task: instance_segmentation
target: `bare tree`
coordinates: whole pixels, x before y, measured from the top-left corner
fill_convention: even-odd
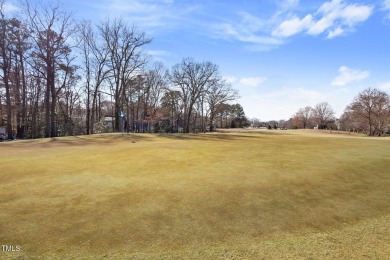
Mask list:
[[[183,127],[186,133],[195,128],[205,129],[208,121],[212,131],[219,114],[224,121],[224,125],[241,125],[243,110],[227,103],[239,97],[236,91],[220,77],[217,65],[210,62],[196,62],[189,57],[172,68],[171,73],[167,73],[161,62],[150,69],[145,69],[148,60],[142,48],[152,41],[134,26],[129,26],[120,19],[106,21],[97,26],[92,26],[90,22],[82,22],[79,26],[75,27],[70,13],[65,10],[60,0],[20,1],[21,20],[6,17],[4,10],[5,0],[0,0],[0,104],[3,122],[7,121],[7,131],[11,137],[15,128],[18,138],[54,137],[58,135],[71,135],[81,133],[94,133],[96,126],[101,130],[108,129],[100,119],[102,114],[112,114],[116,119],[111,120],[114,132],[124,128],[120,123],[119,113],[123,111],[127,122],[131,122],[131,130],[150,131],[152,124],[161,130],[176,131]],[[77,65],[72,44],[78,45],[81,56],[82,72]],[[111,101],[107,100],[105,95],[110,95]],[[104,95],[102,102],[100,93]],[[83,85],[78,84],[83,79]],[[3,110],[7,115],[3,117]]]
[[[176,90],[169,90],[169,89],[165,91],[161,99],[161,108],[162,112],[165,116],[169,118],[168,132],[178,132],[178,128],[182,126],[180,123],[181,123],[183,106],[180,91]]]
[[[374,133],[380,134],[384,131],[388,124],[390,119],[390,103],[388,94],[384,92],[377,89],[372,89],[370,88],[365,90],[358,94],[358,95],[348,107],[348,111],[352,112],[352,116],[354,121],[361,120],[365,123],[367,127],[367,131],[370,136],[376,134]]]
[[[252,118],[251,121],[251,126],[255,128],[260,128],[262,125],[261,120],[257,118]]]
[[[0,60],[0,65],[2,74],[1,76],[2,82],[5,88],[6,102],[7,128],[7,132],[10,139],[12,132],[12,114],[11,93],[11,84],[10,80],[11,66],[11,50],[9,46],[12,45],[9,35],[10,22],[5,16],[5,0],[0,0]]]
[[[302,126],[305,130],[313,119],[313,108],[309,107],[311,106],[306,106],[308,107],[301,108],[298,110],[295,116],[295,117]]]
[[[61,62],[61,60],[71,52],[71,49],[67,42],[70,36],[75,33],[71,14],[64,10],[60,3],[53,4],[53,2],[41,2],[39,8],[31,5],[29,1],[24,0],[24,10],[27,15],[34,45],[34,58],[41,60],[44,65],[44,70],[40,72],[46,82],[45,99],[45,137],[52,137],[57,135],[55,121],[56,112],[57,94],[60,89],[56,89],[56,70]]]
[[[135,26],[130,27],[120,20],[107,20],[102,24],[98,26],[99,32],[105,44],[104,48],[106,48],[109,52],[109,61],[108,65],[110,69],[110,83],[115,102],[115,131],[120,131],[120,119],[119,113],[123,110],[125,103],[126,89],[131,87],[130,80],[140,72],[147,61],[146,57],[142,50],[143,46],[151,42],[151,39],[147,38],[144,32],[139,32]]]
[[[31,63],[35,63],[31,67],[36,69],[31,69],[26,78],[27,89],[29,93],[28,101],[29,105],[28,113],[30,118],[31,118],[29,130],[30,130],[29,138],[36,138],[41,137],[41,118],[43,113],[42,108],[42,94],[44,87],[44,83],[40,75],[40,71],[39,66],[41,66],[40,62],[35,61],[37,60],[32,60]]]
[[[59,113],[57,112],[57,119],[58,125],[62,124],[61,129],[61,135],[74,135],[75,121],[80,121],[80,119],[73,116],[74,107],[76,103],[80,98],[79,89],[77,88],[77,84],[80,78],[77,72],[78,67],[71,65],[73,58],[67,55],[65,58],[65,63],[59,64],[56,74],[59,75],[56,79],[56,85],[59,86],[57,90],[56,96],[58,101],[58,106],[62,115],[62,118],[58,116]],[[55,127],[58,129],[59,126]]]
[[[80,41],[79,47],[82,53],[85,77],[86,107],[86,130],[87,134],[94,134],[94,127],[95,119],[100,120],[98,110],[98,96],[100,95],[101,87],[111,71],[108,67],[109,53],[110,55],[108,48],[105,48],[104,43],[98,39],[94,31],[94,28],[89,21],[84,21],[78,26],[80,27],[79,31]]]
[[[27,59],[28,53],[27,53],[30,48],[29,39],[29,32],[25,24],[23,24],[20,20],[13,18],[11,24],[12,24],[13,46],[14,65],[13,68],[14,73],[12,78],[15,89],[16,117],[16,134],[17,138],[24,138],[25,136],[27,121],[27,87],[25,71],[26,71],[26,65],[25,60]]]
[[[351,111],[350,106],[347,106],[344,112],[341,116],[339,120],[340,126],[340,128],[346,131],[357,132],[362,132],[366,130],[366,123],[362,119],[355,116],[353,111]]]
[[[327,102],[323,102],[316,105],[313,110],[313,117],[317,124],[319,129],[323,129],[327,128],[327,124],[334,120],[334,111],[331,107]]]
[[[214,83],[208,90],[206,96],[207,101],[210,112],[210,131],[214,131],[214,120],[217,112],[222,105],[223,104],[229,101],[231,101],[236,100],[239,96],[237,91],[232,88],[230,84],[226,83],[227,82],[222,79],[217,80],[219,81],[214,82]]]
[[[170,75],[170,80],[173,86],[180,89],[181,98],[184,106],[184,131],[189,134],[191,126],[191,121],[193,114],[194,107],[196,103],[202,95],[207,92],[210,88],[212,86],[218,82],[218,66],[210,62],[204,62],[200,63],[195,61],[191,58],[186,58],[180,63],[175,65],[172,69]]]
[[[167,88],[167,83],[166,76],[167,72],[162,63],[155,63],[153,68],[146,72],[144,76],[145,79],[144,84],[144,99],[143,104],[144,102],[143,120],[147,120],[148,124],[148,131],[150,128],[150,123],[154,121],[155,117],[159,107],[162,96],[164,92]]]

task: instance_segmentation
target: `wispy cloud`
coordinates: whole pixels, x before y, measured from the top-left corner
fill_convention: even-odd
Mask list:
[[[263,92],[260,94],[246,95],[241,98],[243,104],[245,104],[245,109],[249,117],[259,117],[263,120],[270,120],[287,119],[291,117],[297,110],[303,106],[313,106],[318,103],[326,101],[329,97],[328,94],[315,90],[309,89],[302,87],[284,87],[280,89],[267,92]]]
[[[129,20],[152,34],[171,29],[176,32],[188,30],[195,31],[204,36],[235,42],[240,42],[247,51],[267,51],[275,49],[287,42],[289,37],[302,33],[316,36],[323,34],[328,38],[335,38],[354,30],[356,25],[368,19],[373,11],[373,6],[346,2],[346,0],[329,0],[310,12],[301,10],[302,5],[299,0],[277,0],[270,5],[267,14],[254,15],[252,10],[234,12],[233,16],[208,13],[207,5],[200,3],[165,0],[156,1],[152,0],[96,0],[92,5],[98,8],[104,16],[121,17]],[[386,6],[390,8],[390,0],[385,0]]]
[[[378,88],[384,90],[390,90],[390,81],[386,81],[388,82],[383,82],[379,84]]]
[[[383,0],[383,4],[384,8],[387,8],[385,9],[390,10],[390,0]]]
[[[353,82],[361,81],[362,80],[370,76],[370,73],[367,71],[361,71],[354,69],[349,68],[345,66],[341,66],[339,69],[339,76],[336,77],[331,83],[331,85],[338,86],[344,86]]]
[[[298,0],[284,0],[280,1],[279,5],[283,8],[287,10],[293,8],[297,7],[298,6],[300,1]]]
[[[215,37],[246,43],[246,49],[257,51],[266,51],[274,49],[285,43],[289,37],[302,33],[315,36],[324,34],[326,38],[331,39],[343,35],[354,30],[358,24],[364,22],[372,15],[374,8],[372,5],[353,3],[348,3],[343,0],[333,0],[326,2],[321,5],[313,12],[307,12],[301,16],[297,14],[303,12],[299,10],[300,1],[296,0],[280,0],[276,2],[277,8],[270,17],[258,17],[248,12],[239,12],[236,20],[215,24],[213,27]],[[388,5],[390,11],[390,0],[386,0]]]
[[[386,11],[387,13],[388,11],[387,18],[390,19],[390,0],[383,0],[382,5],[382,9]]]
[[[4,12],[7,13],[11,13],[19,11],[19,8],[15,5],[9,2],[5,2],[3,8]]]
[[[152,59],[154,61],[158,61],[165,62],[165,59],[170,57],[175,56],[175,55],[170,52],[162,50],[146,50],[147,55],[149,55]]]
[[[236,82],[237,80],[237,78],[233,76],[224,76],[221,78],[227,82],[227,83],[232,84]]]
[[[223,79],[228,83],[236,85],[243,87],[258,87],[264,83],[268,79],[265,77],[248,77],[238,78],[234,76],[223,76]]]
[[[159,27],[166,27],[173,24],[176,25],[180,19],[181,19],[198,8],[198,5],[191,5],[177,4],[172,0],[163,0],[159,1],[145,0],[100,0],[93,3],[94,7],[100,9],[105,16],[127,18],[136,24],[148,29],[151,29]]]
[[[304,30],[306,30],[311,26],[313,18],[311,14],[308,15],[307,15],[302,19],[301,19],[296,16],[288,20],[283,21],[279,26],[279,27],[272,32],[272,35],[275,36],[284,37],[288,37],[296,34]]]
[[[310,89],[306,89],[301,87],[302,88],[297,88],[292,90],[291,93],[291,98],[294,99],[312,100],[316,100],[320,101],[325,99],[326,97],[326,95],[318,91]]]
[[[170,56],[171,54],[170,52],[162,50],[147,50],[147,54],[148,54],[152,56],[160,56],[158,57],[166,56]]]
[[[257,87],[264,83],[267,79],[266,77],[249,77],[245,78],[241,78],[239,82],[241,86]]]
[[[305,32],[310,35],[319,35],[324,33],[327,34],[327,38],[333,38],[345,34],[346,32],[353,31],[356,25],[367,20],[373,12],[374,6],[369,5],[350,3],[349,4],[342,0],[332,0],[321,5],[315,14],[308,14],[301,18],[296,16],[285,20],[279,24],[272,34],[275,36],[285,37],[289,37],[301,32]]]
[[[328,96],[326,94],[316,90],[304,88],[305,87],[283,87],[283,88],[264,94],[264,97],[268,99],[269,98],[271,99],[276,98],[279,100],[293,100],[299,102],[303,100],[308,104],[309,104],[325,100]]]
[[[267,50],[272,49],[282,44],[283,41],[273,36],[268,33],[269,21],[263,20],[256,17],[246,12],[239,12],[239,21],[219,23],[212,26],[213,32],[215,37],[219,38],[223,38],[229,40],[234,40],[249,44],[247,46],[248,49],[257,50]]]

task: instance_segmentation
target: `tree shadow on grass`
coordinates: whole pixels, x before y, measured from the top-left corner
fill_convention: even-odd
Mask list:
[[[228,141],[248,139],[258,140],[270,135],[289,135],[288,133],[271,131],[269,132],[263,131],[253,132],[238,131],[236,132],[219,132],[191,134],[176,133],[156,134],[147,134],[139,133],[135,134],[131,133],[116,133],[102,134],[86,135],[62,137],[48,138],[27,140],[23,140],[12,142],[8,142],[10,146],[6,145],[5,146],[18,148],[16,147],[31,148],[38,147],[42,148],[78,146],[88,146],[100,144],[103,145],[112,145],[118,143],[125,142],[134,143],[144,141],[149,142],[157,139],[153,137],[182,141],[190,140],[193,141]]]
[[[34,147],[47,148],[65,146],[67,147],[72,146],[87,146],[100,144],[105,145],[109,145],[121,142],[127,142],[132,143],[140,141],[151,141],[151,137],[147,135],[143,135],[137,134],[138,135],[123,133],[114,133],[110,134],[106,134],[86,135],[75,136],[59,137],[40,139],[24,140],[17,141],[12,143],[12,147],[21,147],[25,148],[28,147],[32,148]]]
[[[151,137],[147,135],[141,135],[137,134],[137,135],[125,133],[113,133],[111,134],[88,135],[82,136],[74,136],[67,138],[54,138],[50,139],[50,143],[57,143],[67,145],[75,145],[77,146],[82,145],[105,144],[109,145],[110,144],[114,144],[120,142],[129,142],[146,141],[150,141]]]
[[[257,139],[264,138],[266,134],[265,133],[263,137],[262,135],[258,133],[252,134],[254,133],[221,133],[213,132],[215,133],[211,133],[189,134],[160,134],[157,136],[164,138],[172,139],[177,140],[181,140],[186,141],[184,140],[205,141],[230,141],[242,139]]]

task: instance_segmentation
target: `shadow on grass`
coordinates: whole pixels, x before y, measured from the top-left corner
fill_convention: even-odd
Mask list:
[[[90,145],[99,143],[102,144],[112,144],[117,143],[123,141],[133,142],[140,141],[150,141],[151,137],[146,135],[141,135],[137,134],[137,135],[125,133],[114,133],[112,134],[87,135],[83,136],[75,136],[63,138],[59,137],[50,139],[49,143],[55,143],[67,145]]]
[[[287,135],[287,133],[282,133],[262,131],[253,131],[249,132],[241,131],[217,131],[219,132],[192,134],[183,134],[173,133],[157,134],[139,133],[135,134],[131,133],[118,133],[100,134],[88,135],[72,136],[24,140],[20,140],[13,142],[9,142],[10,145],[14,147],[38,147],[47,148],[65,146],[63,147],[76,146],[87,146],[99,144],[110,145],[121,142],[135,142],[156,140],[153,137],[182,141],[190,140],[195,141],[230,141],[242,139],[259,139],[271,135]]]
[[[27,140],[21,140],[10,143],[13,147],[31,147],[31,148],[35,147],[48,148],[62,146],[86,146],[100,144],[109,145],[114,144],[120,142],[127,142],[150,141],[151,137],[147,135],[136,134],[118,133],[114,133],[110,134],[103,134],[89,135],[73,136],[61,137],[47,138]]]
[[[218,129],[214,132],[216,133],[233,134],[238,134],[236,133],[243,134],[252,134],[271,135],[290,135],[292,134],[288,133],[283,130],[273,130],[275,129],[269,130],[265,130],[249,129],[251,130],[243,129]]]
[[[221,133],[213,132],[215,133],[211,133],[189,134],[159,134],[158,136],[162,138],[165,138],[177,140],[181,140],[186,141],[184,140],[204,141],[229,141],[236,140],[244,138],[257,139],[262,138],[260,135],[256,134],[257,135],[253,135],[250,133]]]

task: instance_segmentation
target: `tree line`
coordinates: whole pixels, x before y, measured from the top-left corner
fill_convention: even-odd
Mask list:
[[[4,125],[9,137],[26,138],[54,137],[59,136],[105,132],[188,132],[197,131],[212,131],[217,127],[239,127],[247,125],[248,121],[241,105],[233,103],[239,96],[237,91],[223,79],[217,65],[208,61],[199,62],[191,58],[185,58],[169,70],[161,63],[152,63],[144,48],[152,41],[145,32],[121,19],[109,19],[96,23],[89,21],[75,21],[71,13],[66,10],[60,2],[43,1],[35,5],[27,0],[21,1],[18,14],[6,12],[6,0],[0,0],[0,126]]]
[[[346,108],[340,118],[336,120],[334,111],[329,104],[325,102],[317,105],[313,108],[309,106],[299,109],[291,119],[291,124],[293,128],[310,128],[317,127],[320,129],[337,129],[347,131],[358,132],[365,133],[370,136],[381,136],[390,131],[390,96],[384,91],[374,88],[369,88],[360,92]]]
[[[332,107],[326,102],[322,102],[313,107],[308,106],[301,108],[288,120],[278,120],[280,121],[273,120],[266,122],[262,122],[256,118],[251,119],[251,125],[256,128],[279,129],[296,129],[300,128],[305,129],[313,128],[322,129],[336,129],[335,120],[336,122],[335,113]]]

